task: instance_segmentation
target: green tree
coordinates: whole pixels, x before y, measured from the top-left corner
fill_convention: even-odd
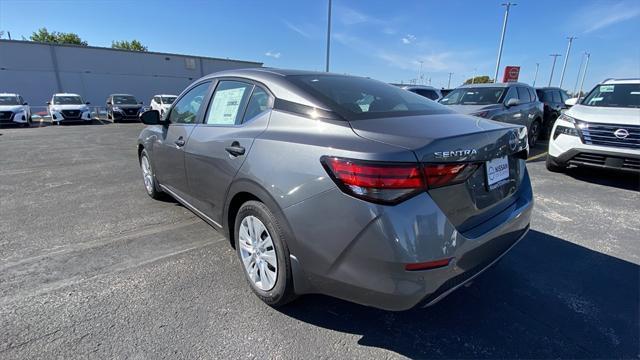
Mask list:
[[[488,76],[484,75],[482,76],[476,76],[472,78],[467,79],[464,83],[465,84],[472,84],[491,83],[493,82],[491,78]]]
[[[77,34],[73,33],[68,33],[58,32],[54,31],[50,32],[45,28],[40,28],[39,30],[33,33],[30,37],[31,41],[48,43],[67,44],[72,44],[76,45],[87,46],[88,44],[87,42],[82,40]]]
[[[112,41],[112,43],[111,47],[117,49],[121,49],[133,51],[139,51],[144,52],[148,51],[148,48],[141,43],[140,41],[136,40],[132,40],[131,42],[124,40],[122,41]]]

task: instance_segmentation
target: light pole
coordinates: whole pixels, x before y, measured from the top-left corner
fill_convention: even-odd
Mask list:
[[[578,38],[577,37],[571,36],[567,38],[568,40],[568,44],[566,53],[562,70],[561,75],[559,87],[562,88],[562,86],[566,69],[571,48],[573,40]]]
[[[537,79],[539,69],[539,65],[541,64],[537,63],[536,64],[536,68],[533,82],[532,87],[536,87],[535,86]]]
[[[585,56],[587,52],[585,51],[582,56],[576,79],[575,86],[574,84],[573,94],[575,95],[577,90],[578,84],[581,76],[582,68],[582,67],[584,63]]]
[[[331,25],[331,16],[332,4],[332,0],[328,0],[328,15],[327,30],[327,34],[326,55],[326,59],[325,72],[329,72],[330,54],[330,47]]]
[[[548,85],[550,88],[552,80],[554,72],[555,65],[556,63],[557,57],[561,56],[561,54],[551,54],[549,55],[553,57],[553,60],[551,72],[549,80],[549,83]]]
[[[449,75],[448,78],[448,84],[447,88],[450,89],[451,78],[453,73],[454,72],[449,72],[448,75]]]
[[[516,3],[506,2],[501,5],[506,7],[501,35],[499,49],[497,59],[495,73],[494,78],[494,82],[496,84],[499,71],[503,47],[507,24],[508,20],[509,12],[511,6],[516,6]]]
[[[578,99],[579,100],[581,96],[584,83],[586,75],[590,57],[590,53],[586,52],[585,51],[586,61],[586,62],[584,70],[582,76],[582,78],[578,95],[577,97]]]
[[[423,62],[425,61],[419,60],[418,61],[420,65],[419,69],[418,76],[419,81],[423,83],[423,79],[422,72]]]

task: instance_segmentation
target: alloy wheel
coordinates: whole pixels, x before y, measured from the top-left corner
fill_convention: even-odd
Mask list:
[[[250,215],[242,219],[239,229],[239,242],[241,259],[246,273],[250,281],[259,289],[265,291],[271,290],[275,285],[277,279],[278,269],[278,263],[275,249],[272,238],[264,224],[256,216]]]
[[[151,170],[150,164],[148,159],[147,156],[142,156],[141,161],[141,165],[143,176],[145,187],[147,191],[150,195],[153,191],[153,176]]]

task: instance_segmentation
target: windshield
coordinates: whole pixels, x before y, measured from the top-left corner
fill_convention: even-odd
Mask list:
[[[452,91],[439,102],[448,105],[487,105],[500,103],[499,102],[506,88],[502,87],[497,87],[493,88],[489,87],[485,87],[481,88],[459,88]]]
[[[134,96],[128,95],[119,95],[117,96],[113,96],[113,104],[116,105],[133,105],[138,103]]]
[[[162,103],[165,104],[171,104],[175,101],[176,97],[174,96],[162,96],[161,99]]]
[[[0,96],[0,106],[11,105],[22,105],[18,102],[18,98],[15,96]]]
[[[58,105],[79,105],[83,104],[81,97],[77,96],[55,96],[54,95],[53,104]]]
[[[371,79],[337,75],[291,75],[286,77],[293,83],[324,103],[346,120],[355,120],[384,117],[440,114],[453,113],[449,109],[423,97],[392,85]]]
[[[582,105],[598,107],[611,107],[634,108],[640,108],[640,84],[613,84],[609,85],[597,85],[582,102]]]

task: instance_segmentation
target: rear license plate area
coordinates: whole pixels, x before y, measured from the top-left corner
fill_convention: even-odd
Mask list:
[[[508,156],[503,156],[505,157],[496,158],[486,162],[485,165],[485,169],[487,189],[490,191],[495,189],[505,184],[509,183],[510,173]]]

